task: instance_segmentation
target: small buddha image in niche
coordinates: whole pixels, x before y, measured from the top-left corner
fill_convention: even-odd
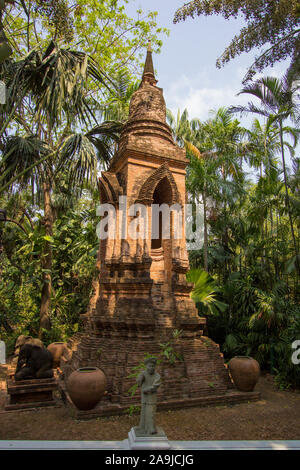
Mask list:
[[[137,384],[141,387],[141,408],[140,423],[135,429],[137,435],[142,436],[149,436],[157,434],[157,429],[155,423],[155,418],[157,399],[157,390],[161,384],[161,377],[155,370],[157,362],[156,358],[151,357],[145,360],[146,369],[137,377]]]

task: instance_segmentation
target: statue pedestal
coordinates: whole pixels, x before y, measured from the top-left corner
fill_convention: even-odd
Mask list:
[[[136,450],[145,450],[149,449],[167,450],[171,449],[170,443],[162,428],[157,427],[157,434],[150,436],[139,436],[136,431],[136,427],[132,427],[128,435],[128,441],[129,449]]]
[[[8,392],[7,402],[4,409],[8,411],[50,406],[56,406],[57,404],[53,397],[53,392],[59,388],[55,378],[16,381],[11,377],[7,379],[7,394]]]

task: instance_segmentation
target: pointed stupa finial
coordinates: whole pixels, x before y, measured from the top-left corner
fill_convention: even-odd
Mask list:
[[[152,85],[156,85],[157,81],[155,78],[153,63],[152,56],[152,51],[151,42],[149,39],[148,43],[146,59],[144,69],[142,80],[142,84],[144,82],[148,83]]]

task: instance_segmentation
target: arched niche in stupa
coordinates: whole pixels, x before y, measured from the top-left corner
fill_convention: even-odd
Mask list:
[[[171,199],[168,201],[164,201],[165,203],[172,204],[178,204],[182,205],[181,200],[180,194],[177,187],[174,177],[167,164],[165,163],[160,166],[160,167],[153,171],[143,183],[139,191],[138,196],[135,202],[138,203],[146,203],[151,204],[153,200],[153,195],[156,187],[165,177],[168,182],[171,188]]]

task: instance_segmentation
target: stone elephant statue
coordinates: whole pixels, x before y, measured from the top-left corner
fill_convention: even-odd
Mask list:
[[[50,351],[44,348],[34,345],[27,343],[20,348],[17,365],[14,377],[16,381],[20,380],[33,379],[52,378],[54,374],[53,373],[53,357]]]
[[[41,348],[44,348],[44,344],[41,340],[37,338],[33,338],[32,336],[20,335],[17,339],[15,345],[14,351],[14,355],[12,359],[12,364],[16,365],[17,364],[19,352],[21,347],[26,344],[30,344],[38,346]]]

